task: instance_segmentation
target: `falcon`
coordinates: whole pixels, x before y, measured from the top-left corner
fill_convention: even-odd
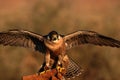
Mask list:
[[[44,60],[42,68],[41,67],[40,72],[43,68],[45,70],[50,69],[57,66],[60,66],[66,69],[66,72],[65,77],[68,78],[74,77],[80,74],[81,73],[81,69],[69,56],[68,58],[67,51],[70,49],[74,47],[76,47],[83,44],[91,44],[101,46],[107,46],[119,48],[120,46],[120,41],[106,36],[100,34],[93,31],[81,30],[71,33],[67,35],[63,35],[56,32],[57,31],[52,31],[46,35],[41,35],[30,31],[24,30],[13,29],[8,31],[0,32],[0,44],[4,45],[4,46],[8,45],[13,46],[17,46],[29,48],[36,50],[34,51],[39,51],[41,53],[45,54],[45,60]]]

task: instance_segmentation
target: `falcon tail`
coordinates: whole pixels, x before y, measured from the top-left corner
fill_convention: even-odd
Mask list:
[[[65,75],[65,78],[69,78],[67,79],[71,78],[75,78],[75,77],[80,75],[81,73],[82,75],[83,69],[76,64],[71,58],[68,66],[67,71]]]

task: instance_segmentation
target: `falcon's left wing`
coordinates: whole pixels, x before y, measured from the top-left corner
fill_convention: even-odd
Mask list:
[[[102,46],[108,46],[115,47],[119,48],[120,46],[120,41],[116,40],[112,38],[108,37],[105,36],[92,31],[88,31],[80,30],[82,31],[78,31],[70,34],[63,37],[66,43],[67,50],[68,49],[69,49],[73,47],[75,47],[82,44],[92,44]]]

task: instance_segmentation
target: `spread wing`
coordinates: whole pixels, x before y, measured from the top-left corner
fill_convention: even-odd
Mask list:
[[[19,30],[15,29],[17,30],[11,30],[4,32],[0,32],[0,44],[2,44],[6,46],[6,45],[15,46],[26,47],[31,48],[35,50],[37,50],[43,53],[46,51],[45,48],[46,50],[45,46],[43,42],[43,37],[42,36],[32,32],[23,30]]]
[[[65,36],[64,37],[64,41],[65,39],[67,49],[69,49],[76,46],[83,44],[92,44],[101,46],[105,46],[118,47],[119,49],[120,45],[120,41],[116,40],[112,38],[108,37],[105,36],[92,31],[84,31],[80,30],[82,31],[78,31]]]

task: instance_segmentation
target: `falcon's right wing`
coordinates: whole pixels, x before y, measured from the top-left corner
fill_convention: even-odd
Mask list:
[[[6,46],[6,45],[15,46],[26,47],[34,49],[39,51],[43,53],[45,53],[46,50],[44,49],[46,49],[44,44],[43,39],[44,39],[43,36],[40,35],[29,31],[14,29],[16,30],[11,30],[4,32],[0,32],[0,44],[2,44]]]

